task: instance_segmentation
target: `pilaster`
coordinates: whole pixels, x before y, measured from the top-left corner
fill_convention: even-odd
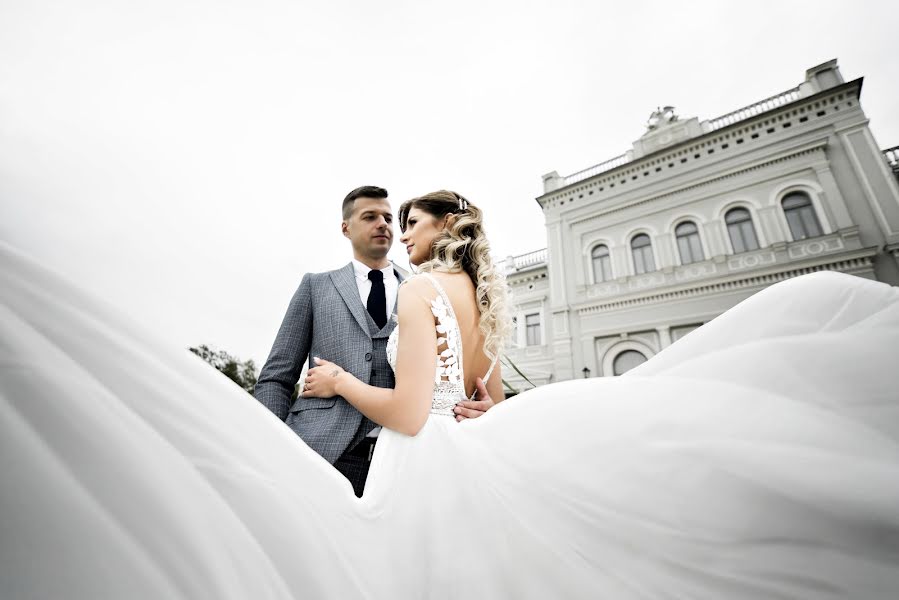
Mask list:
[[[815,166],[815,171],[819,183],[824,191],[821,195],[821,202],[834,231],[853,226],[853,223],[844,199],[839,189],[835,178],[827,162]]]
[[[729,254],[729,245],[727,241],[727,235],[724,222],[720,219],[716,219],[708,222],[705,227],[706,236],[710,257],[723,256]]]
[[[759,221],[758,226],[761,230],[762,236],[769,244],[774,244],[780,242],[784,242],[789,240],[788,234],[783,228],[777,213],[780,207],[774,206],[766,206],[758,209]]]
[[[654,241],[655,249],[655,253],[659,263],[657,266],[658,269],[677,266],[679,261],[674,253],[675,242],[673,234],[669,232],[665,232],[656,236]]]

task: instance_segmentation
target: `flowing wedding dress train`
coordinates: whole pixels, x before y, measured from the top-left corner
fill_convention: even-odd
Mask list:
[[[853,277],[825,272],[773,285],[706,325],[625,376],[565,382],[534,389],[497,406],[481,419],[459,423],[434,413],[416,438],[385,430],[377,446],[364,497],[356,499],[348,482],[256,401],[193,355],[156,339],[153,333],[0,244],[0,598],[495,598],[894,598],[899,592],[899,341],[899,289]]]

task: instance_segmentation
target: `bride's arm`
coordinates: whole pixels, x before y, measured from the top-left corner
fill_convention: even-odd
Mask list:
[[[398,316],[399,336],[394,389],[375,387],[362,382],[333,363],[316,358],[317,367],[310,369],[305,380],[308,387],[303,393],[304,397],[328,397],[340,395],[371,420],[385,427],[412,436],[416,435],[427,420],[433,391],[436,366],[437,337],[434,318],[423,293],[430,290],[420,287],[425,282],[412,280],[401,286],[398,295]]]

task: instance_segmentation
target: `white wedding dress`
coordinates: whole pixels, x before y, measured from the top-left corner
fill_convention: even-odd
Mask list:
[[[770,287],[701,328],[624,377],[571,381],[538,388],[502,403],[480,419],[456,423],[443,406],[461,393],[454,368],[436,386],[434,413],[416,438],[384,430],[378,442],[365,494],[358,500],[346,480],[255,400],[193,355],[167,343],[13,251],[0,247],[0,598],[340,598],[604,598],[619,599],[897,598],[899,586],[899,289],[853,277],[828,273],[806,276]],[[452,307],[437,304],[442,324],[452,330]]]

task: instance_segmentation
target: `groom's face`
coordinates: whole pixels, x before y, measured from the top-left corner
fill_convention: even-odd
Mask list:
[[[342,228],[344,235],[350,239],[355,253],[362,256],[378,259],[385,257],[392,244],[393,234],[391,207],[387,199],[381,199],[361,197],[355,200],[352,213],[347,220],[343,221]]]

